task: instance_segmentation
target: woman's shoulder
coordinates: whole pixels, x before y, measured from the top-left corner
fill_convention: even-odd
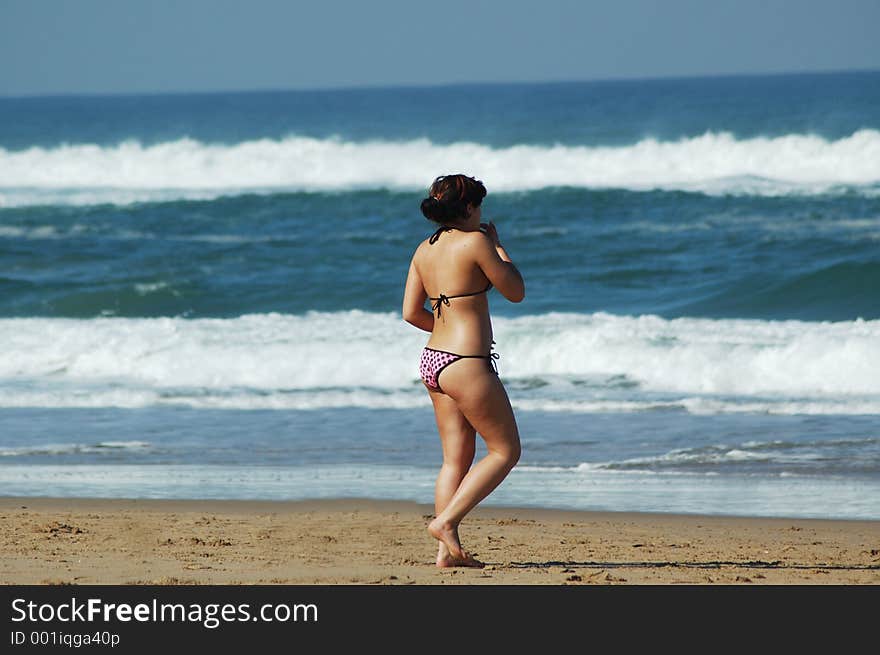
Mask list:
[[[413,257],[419,256],[425,253],[429,246],[429,242],[427,237],[420,242],[418,244],[415,248],[413,252]]]
[[[471,250],[475,252],[479,250],[491,247],[491,239],[482,231],[471,231],[461,232],[457,239],[457,243],[461,248]]]
[[[429,246],[428,239],[426,238],[419,243],[414,249],[411,257],[411,261],[417,265],[424,260],[428,250]]]

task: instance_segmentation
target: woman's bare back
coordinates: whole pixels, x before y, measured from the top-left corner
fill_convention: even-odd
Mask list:
[[[454,229],[439,231],[420,245],[414,256],[414,263],[431,303],[435,316],[433,332],[427,345],[432,348],[465,354],[488,354],[492,341],[492,332],[487,293],[491,283],[476,261],[474,240],[489,238],[480,231],[469,232]]]

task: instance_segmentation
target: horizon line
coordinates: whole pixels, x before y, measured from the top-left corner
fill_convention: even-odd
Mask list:
[[[278,87],[226,88],[195,90],[87,91],[46,92],[13,94],[0,94],[1,100],[97,97],[131,97],[189,95],[215,95],[277,93],[302,93],[401,90],[405,89],[422,90],[481,86],[532,86],[603,83],[680,81],[734,78],[757,78],[880,73],[880,68],[850,69],[822,69],[818,70],[712,73],[648,76],[638,75],[630,76],[535,80],[453,81],[432,84],[416,83],[372,83],[331,86]]]

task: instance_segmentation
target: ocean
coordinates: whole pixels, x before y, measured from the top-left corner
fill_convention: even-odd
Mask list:
[[[0,339],[0,494],[12,496],[296,499],[338,497],[405,499],[431,504],[441,453],[430,404],[418,376],[418,356],[427,336],[400,319],[403,285],[412,251],[432,230],[418,206],[434,176],[459,171],[483,179],[489,193],[482,206],[526,280],[526,300],[515,305],[490,292],[499,370],[517,415],[524,449],[520,464],[484,504],[597,510],[880,520],[880,72],[339,90],[121,96],[0,97]]]

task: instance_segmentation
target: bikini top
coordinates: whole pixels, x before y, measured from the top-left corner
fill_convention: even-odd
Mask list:
[[[432,308],[436,313],[437,318],[441,317],[441,309],[442,305],[450,306],[449,299],[480,295],[487,292],[493,287],[490,282],[485,289],[474,292],[448,296],[442,293],[437,297],[429,297],[429,300],[437,302],[432,303]],[[442,226],[429,238],[429,244],[432,245],[437,241],[442,233],[457,229],[452,227]]]

